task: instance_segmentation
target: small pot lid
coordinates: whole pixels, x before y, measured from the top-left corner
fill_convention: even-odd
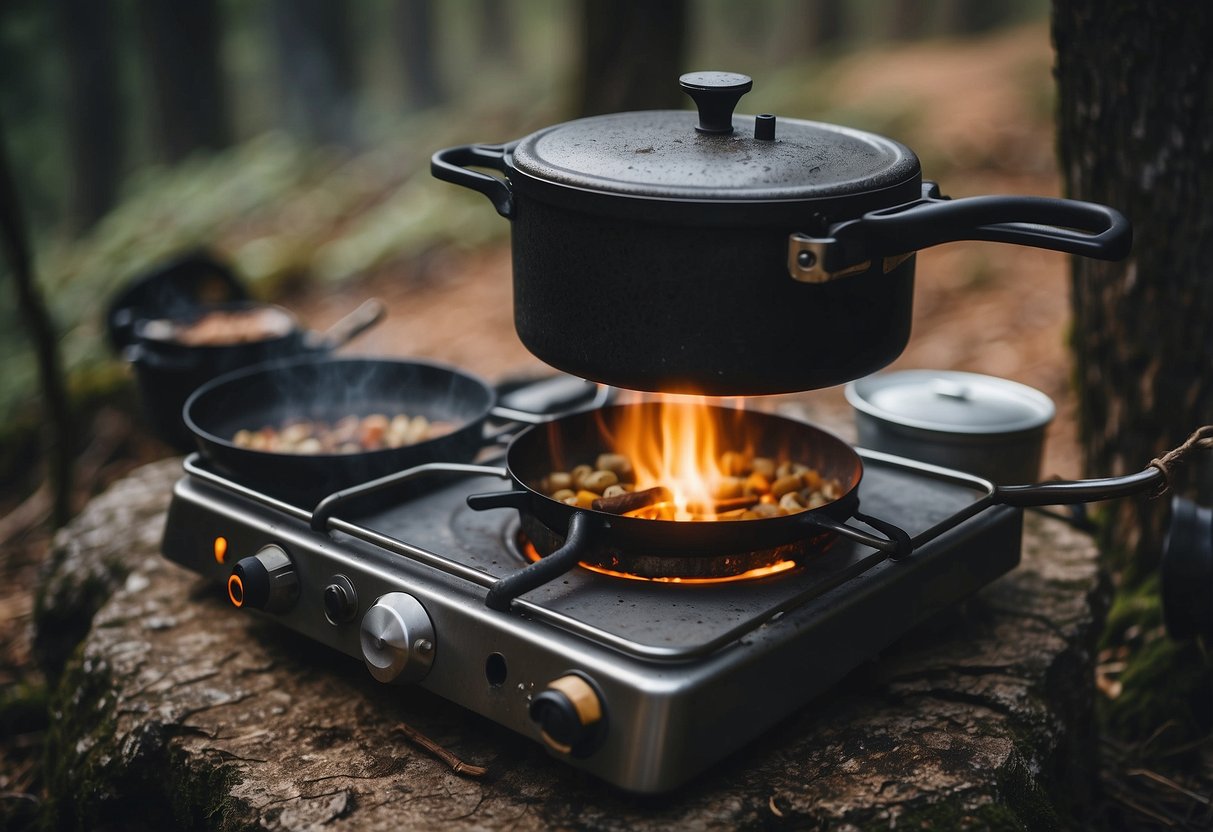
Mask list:
[[[522,139],[512,150],[512,165],[518,171],[546,182],[610,194],[692,200],[800,200],[859,193],[895,186],[920,176],[919,160],[909,148],[888,138],[836,125],[766,115],[733,115],[733,107],[753,83],[747,76],[723,72],[695,72],[681,76],[680,85],[696,102],[699,111],[641,111],[589,117],[546,128]]]
[[[888,423],[926,430],[954,433],[977,434],[1013,433],[1041,429],[1053,419],[1055,408],[1050,398],[1036,389],[1012,381],[984,375],[954,371],[909,370],[876,374],[847,384],[845,391],[847,400],[856,410]]]

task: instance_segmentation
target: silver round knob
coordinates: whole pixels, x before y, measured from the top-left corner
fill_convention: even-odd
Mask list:
[[[369,671],[380,682],[417,682],[424,678],[432,665],[436,651],[436,640],[429,616],[419,601],[408,593],[392,592],[379,597],[362,618],[360,633],[362,653]]]

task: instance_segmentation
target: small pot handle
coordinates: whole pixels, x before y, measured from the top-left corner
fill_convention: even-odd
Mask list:
[[[489,198],[500,215],[508,219],[512,218],[514,211],[514,200],[509,181],[468,169],[470,167],[486,167],[506,174],[505,157],[516,143],[497,145],[463,145],[437,151],[431,158],[431,174],[436,178],[483,193]]]
[[[877,536],[837,521],[828,515],[817,512],[804,512],[807,524],[832,531],[842,536],[886,553],[891,559],[900,560],[909,556],[912,552],[913,546],[910,536],[903,530],[892,524],[858,512],[853,512],[852,517],[879,532],[884,536]]]
[[[937,184],[924,182],[921,200],[870,212],[859,218],[830,225],[827,236],[791,235],[788,267],[793,277],[804,282],[820,282],[867,269],[874,257],[892,258],[946,242],[972,240],[1013,243],[1107,260],[1122,260],[1131,250],[1133,229],[1122,213],[1103,205],[1075,200],[1025,196],[979,196],[953,200],[940,197]]]

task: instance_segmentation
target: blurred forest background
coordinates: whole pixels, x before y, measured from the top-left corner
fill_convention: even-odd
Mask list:
[[[687,109],[676,76],[694,68],[745,72],[756,84],[738,110],[823,120],[882,133],[910,145],[947,194],[1061,193],[1055,156],[1055,87],[1047,0],[666,0],[646,3],[617,0],[188,0],[9,0],[0,7],[0,136],[64,366],[75,424],[76,506],[137,463],[170,453],[141,424],[129,369],[105,344],[104,305],[133,276],[175,254],[202,246],[231,262],[256,296],[285,303],[319,329],[372,294],[388,301],[389,321],[357,349],[435,357],[490,376],[543,369],[512,336],[507,225],[479,195],[431,179],[428,156],[445,145],[509,140],[582,114],[663,107]],[[914,337],[899,366],[951,367],[1014,378],[1041,388],[1060,405],[1043,474],[1081,475],[1067,338],[1067,258],[1030,249],[964,244],[921,253]],[[39,430],[44,425],[33,347],[8,279],[0,280],[0,578],[0,793],[0,820],[28,821],[39,791],[38,739],[45,721],[46,686],[29,656],[32,585],[48,543],[49,498]],[[1101,655],[1107,791],[1131,801],[1171,804],[1123,772],[1165,756],[1172,776],[1191,770],[1192,737],[1202,728],[1182,697],[1143,700],[1132,694],[1130,659],[1153,643],[1143,687],[1158,683],[1178,660],[1200,675],[1200,658],[1163,646],[1155,586],[1112,610],[1116,635]],[[1124,801],[1108,815],[1113,826],[1127,828],[1149,820]],[[1181,740],[1158,741],[1179,719]]]

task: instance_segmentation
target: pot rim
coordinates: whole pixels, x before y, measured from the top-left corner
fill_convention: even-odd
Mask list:
[[[854,409],[882,425],[896,429],[899,434],[935,438],[942,440],[975,437],[986,439],[1011,439],[1042,432],[1055,416],[1056,409],[1052,399],[1037,389],[1017,382],[992,376],[961,371],[918,369],[874,374],[848,383],[844,389],[845,398]],[[900,382],[910,384],[940,379],[961,384],[977,384],[995,388],[1035,411],[1015,420],[990,425],[967,425],[906,416],[879,406],[871,401],[870,395],[881,387]]]

